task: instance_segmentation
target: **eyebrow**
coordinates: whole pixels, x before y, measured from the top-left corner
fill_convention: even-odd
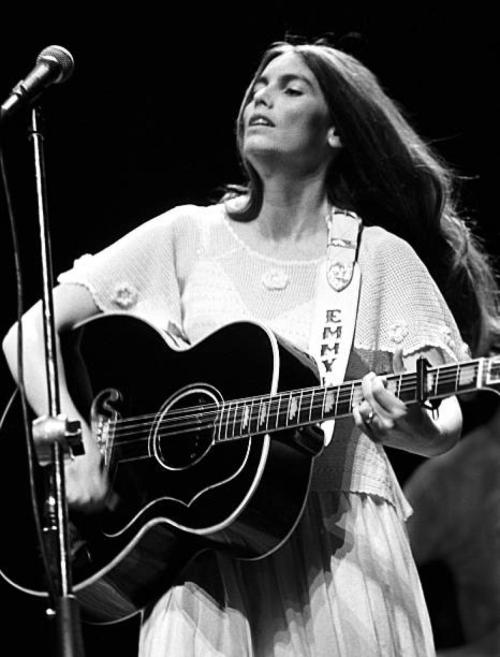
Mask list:
[[[282,83],[286,83],[298,80],[303,82],[309,86],[310,88],[314,90],[314,87],[311,81],[305,76],[298,74],[283,74],[278,78]],[[261,75],[254,81],[253,87],[261,83],[267,83],[268,79],[265,75]]]

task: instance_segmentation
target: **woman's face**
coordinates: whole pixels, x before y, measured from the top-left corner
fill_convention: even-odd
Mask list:
[[[314,75],[298,54],[288,51],[269,62],[255,82],[243,113],[244,130],[243,143],[243,155],[258,171],[261,166],[276,164],[308,173],[316,170],[330,161],[332,154],[332,136],[334,132],[329,111],[322,92]]]

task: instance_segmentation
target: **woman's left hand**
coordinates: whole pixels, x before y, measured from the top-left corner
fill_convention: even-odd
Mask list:
[[[408,413],[408,406],[386,388],[385,377],[377,375],[373,372],[369,372],[362,380],[362,387],[363,399],[360,404],[353,409],[353,414],[356,425],[365,433],[376,440],[383,440],[386,435],[397,427],[400,422]],[[405,369],[401,351],[397,351],[394,355],[393,362],[394,373],[403,373]]]
[[[455,444],[460,434],[462,418],[460,408],[455,397],[451,397],[442,401],[439,410],[439,419],[432,417],[431,412],[418,403],[407,405],[387,388],[385,377],[369,372],[362,380],[363,400],[353,410],[354,421],[361,431],[377,442],[382,442],[386,445],[426,456],[442,453]],[[405,369],[401,351],[396,351],[393,360],[394,373],[403,373]]]

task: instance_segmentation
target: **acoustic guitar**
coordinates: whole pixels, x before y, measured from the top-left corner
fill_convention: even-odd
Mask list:
[[[91,516],[71,512],[71,566],[73,585],[85,619],[100,623],[116,622],[137,613],[171,585],[194,556],[206,549],[225,550],[238,559],[259,559],[272,553],[288,539],[299,521],[307,498],[314,459],[323,449],[323,433],[315,429],[322,421],[349,416],[362,397],[360,380],[323,388],[314,360],[260,324],[239,321],[222,328],[192,347],[180,347],[167,335],[133,314],[99,314],[60,337],[70,393],[83,417],[88,418],[114,490],[112,507]],[[3,503],[2,523],[10,538],[0,540],[0,574],[13,586],[31,595],[44,597],[47,591],[33,515],[19,393],[15,392],[1,420],[0,435],[5,462],[13,475],[0,477],[0,492]],[[425,372],[388,375],[385,383],[403,402],[431,401],[480,389],[496,390],[500,379],[500,356],[426,368]],[[35,463],[37,498],[42,505],[47,468]]]

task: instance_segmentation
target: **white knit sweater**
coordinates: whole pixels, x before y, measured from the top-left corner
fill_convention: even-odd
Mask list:
[[[145,223],[94,256],[86,255],[76,261],[73,269],[60,275],[59,283],[85,285],[102,311],[129,311],[193,344],[223,325],[240,320],[254,320],[263,323],[304,351],[309,347],[316,281],[321,259],[285,261],[268,257],[253,251],[236,233],[222,203],[206,207],[188,205],[177,207]],[[366,227],[363,232],[359,254],[362,282],[353,350],[345,380],[359,378],[369,371],[392,371],[392,353],[401,346],[405,355],[433,348],[441,354],[443,362],[466,358],[467,352],[453,318],[437,287],[422,263],[408,244],[380,227]],[[355,429],[351,419],[337,420],[334,439],[315,463],[313,487],[318,490],[338,489],[375,495],[386,499],[405,515],[408,511],[391,467],[382,447]]]

